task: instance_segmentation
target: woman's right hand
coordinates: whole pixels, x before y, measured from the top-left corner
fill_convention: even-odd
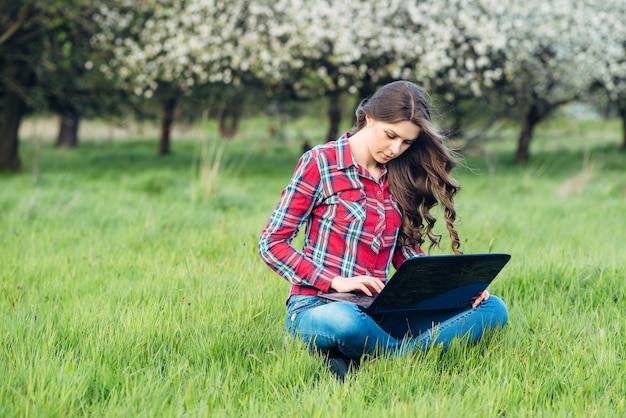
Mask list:
[[[384,283],[379,279],[369,276],[362,275],[360,276],[348,277],[336,276],[331,283],[331,288],[337,292],[344,293],[348,292],[359,291],[369,296],[380,293],[384,287]]]

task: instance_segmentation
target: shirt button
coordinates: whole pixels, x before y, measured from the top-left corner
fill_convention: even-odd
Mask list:
[[[379,195],[383,192],[379,190],[377,193]]]

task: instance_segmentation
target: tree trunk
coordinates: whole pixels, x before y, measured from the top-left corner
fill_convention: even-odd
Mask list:
[[[0,116],[0,172],[7,171],[19,171],[21,166],[18,149],[19,145],[19,140],[18,135],[21,122],[26,109],[25,97],[13,88],[5,88],[3,101],[2,112]],[[24,64],[8,61],[6,64],[6,78],[16,81],[18,88],[30,84],[33,80],[33,74]]]
[[[332,141],[337,139],[339,134],[339,129],[341,120],[340,95],[339,91],[335,90],[330,91],[328,96],[329,100],[328,114],[329,120],[329,128],[327,137],[327,141]]]
[[[174,120],[174,113],[176,106],[176,98],[170,98],[163,101],[162,114],[162,125],[160,142],[159,155],[166,155],[170,153],[170,142],[171,132]]]
[[[225,111],[220,114],[219,119],[219,130],[221,138],[229,139],[233,138],[236,134],[238,130],[239,114],[237,113],[230,113]]]
[[[222,138],[228,139],[233,138],[236,134],[238,130],[238,124],[240,116],[240,110],[239,106],[227,105],[220,113],[218,119],[219,131]]]
[[[369,80],[363,80],[363,84],[359,87],[357,92],[356,101],[354,108],[356,109],[361,103],[365,99],[371,97],[376,91],[376,86]]]
[[[452,125],[448,129],[447,136],[451,138],[461,138],[464,134],[462,130],[462,122],[463,112],[459,106],[458,100],[455,100],[452,104]]]
[[[18,136],[18,132],[24,110],[24,102],[15,94],[9,91],[4,98],[4,104],[2,114],[2,120],[0,124],[0,172],[9,171],[19,171],[21,165],[19,157],[18,148],[19,141]]]
[[[620,106],[619,111],[619,115],[622,120],[622,149],[626,151],[626,105],[622,106]]]
[[[60,125],[59,132],[56,143],[56,147],[61,147],[74,148],[78,146],[78,131],[80,120],[78,112],[71,110],[66,110],[61,113],[60,118]]]
[[[530,159],[529,148],[532,138],[534,129],[537,124],[542,118],[541,113],[537,104],[532,104],[529,110],[524,116],[523,126],[518,141],[518,147],[515,156],[515,162],[526,162]]]

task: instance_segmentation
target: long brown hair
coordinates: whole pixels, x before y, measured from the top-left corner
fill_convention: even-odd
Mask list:
[[[457,165],[458,157],[446,144],[447,139],[433,123],[428,94],[416,84],[408,81],[395,81],[384,86],[369,98],[362,101],[356,111],[356,121],[352,132],[360,131],[366,124],[366,115],[376,120],[391,123],[408,120],[420,127],[420,134],[414,142],[403,154],[387,163],[389,189],[398,202],[403,212],[401,228],[398,239],[400,244],[418,247],[425,242],[425,235],[430,242],[429,249],[440,244],[441,236],[432,232],[437,219],[431,214],[431,209],[440,203],[443,208],[444,220],[452,242],[452,250],[459,255],[460,240],[454,225],[457,216],[453,200],[460,187],[450,175],[451,170]]]

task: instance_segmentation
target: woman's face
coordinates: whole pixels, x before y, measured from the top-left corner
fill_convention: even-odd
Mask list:
[[[368,117],[365,129],[370,129],[370,134],[368,144],[369,150],[371,155],[375,161],[381,164],[385,164],[391,160],[399,156],[410,147],[410,146],[417,138],[421,132],[421,128],[410,121],[403,121],[391,123],[376,120]]]

